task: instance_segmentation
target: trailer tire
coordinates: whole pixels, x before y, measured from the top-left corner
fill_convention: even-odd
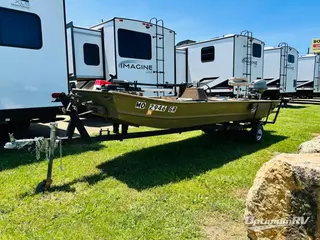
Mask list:
[[[252,141],[256,143],[258,143],[262,141],[264,131],[263,126],[261,123],[257,123],[255,124],[254,124],[250,132],[251,137],[250,135]]]

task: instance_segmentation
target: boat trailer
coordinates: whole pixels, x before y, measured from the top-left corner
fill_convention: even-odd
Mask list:
[[[63,112],[71,117],[68,124],[66,136],[62,137],[57,137],[57,123],[50,123],[50,138],[46,139],[42,137],[33,139],[27,139],[17,140],[10,134],[10,141],[3,148],[10,149],[20,149],[25,147],[34,145],[37,150],[37,157],[39,157],[39,153],[41,150],[46,152],[46,156],[48,161],[47,177],[36,186],[36,193],[40,193],[49,190],[53,181],[52,178],[53,163],[55,156],[55,151],[60,145],[60,155],[62,155],[62,146],[63,142],[72,143],[81,141],[87,143],[91,143],[105,141],[112,141],[117,140],[121,141],[128,139],[156,136],[193,131],[197,130],[201,130],[206,133],[213,133],[218,131],[241,130],[251,129],[250,133],[250,137],[253,142],[259,142],[262,140],[263,132],[263,126],[267,124],[275,124],[279,114],[282,102],[279,103],[275,110],[272,110],[272,104],[270,104],[270,108],[265,120],[260,119],[260,120],[255,119],[259,106],[256,107],[253,117],[251,121],[229,122],[209,125],[205,125],[190,127],[148,131],[128,133],[128,125],[116,123],[113,124],[113,133],[108,130],[100,130],[99,136],[90,136],[87,131],[80,117],[95,112],[91,111],[78,114],[77,107],[73,104],[72,95],[66,95],[64,92],[59,94],[53,94],[52,97],[55,98],[55,102],[61,102],[63,106]],[[76,128],[81,136],[79,137],[73,137]],[[272,121],[268,120],[271,114],[275,114]],[[121,132],[118,130],[121,124]]]

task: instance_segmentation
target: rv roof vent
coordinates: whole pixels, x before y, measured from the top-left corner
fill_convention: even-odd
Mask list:
[[[193,40],[189,40],[188,38],[188,40],[184,40],[177,43],[176,46],[180,46],[190,44],[195,43],[197,42]]]
[[[234,34],[225,34],[227,35],[223,35],[223,37],[230,37],[236,35]]]
[[[270,46],[268,46],[263,49],[265,50],[274,49],[276,47]]]

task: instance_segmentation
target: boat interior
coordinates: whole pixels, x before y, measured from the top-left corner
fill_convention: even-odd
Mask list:
[[[229,101],[248,101],[250,98],[247,97],[251,95],[250,94],[244,97],[239,97],[239,91],[238,92],[236,98],[227,97],[223,96],[216,96],[212,97],[207,95],[206,91],[202,88],[196,87],[186,88],[188,87],[180,87],[178,97],[168,97],[164,96],[156,97],[156,98],[165,100],[170,101],[193,101],[191,102],[198,101],[204,102]],[[246,87],[251,91],[255,89],[254,86],[250,88],[247,87],[249,87],[248,82],[246,78],[230,78],[228,82],[229,86],[234,87],[238,90],[239,90],[239,87]],[[264,88],[259,91],[259,93],[263,92],[266,87],[266,85]]]

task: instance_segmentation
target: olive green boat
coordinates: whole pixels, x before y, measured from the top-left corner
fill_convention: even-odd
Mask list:
[[[180,97],[148,97],[140,96],[136,92],[135,94],[117,91],[91,90],[76,89],[72,91],[83,101],[89,102],[90,109],[95,109],[95,113],[107,119],[120,124],[125,124],[135,126],[146,126],[154,128],[167,129],[201,126],[219,123],[233,122],[258,121],[268,116],[273,109],[279,105],[280,100],[256,100],[252,99],[207,97],[201,90],[194,88],[190,88]]]

